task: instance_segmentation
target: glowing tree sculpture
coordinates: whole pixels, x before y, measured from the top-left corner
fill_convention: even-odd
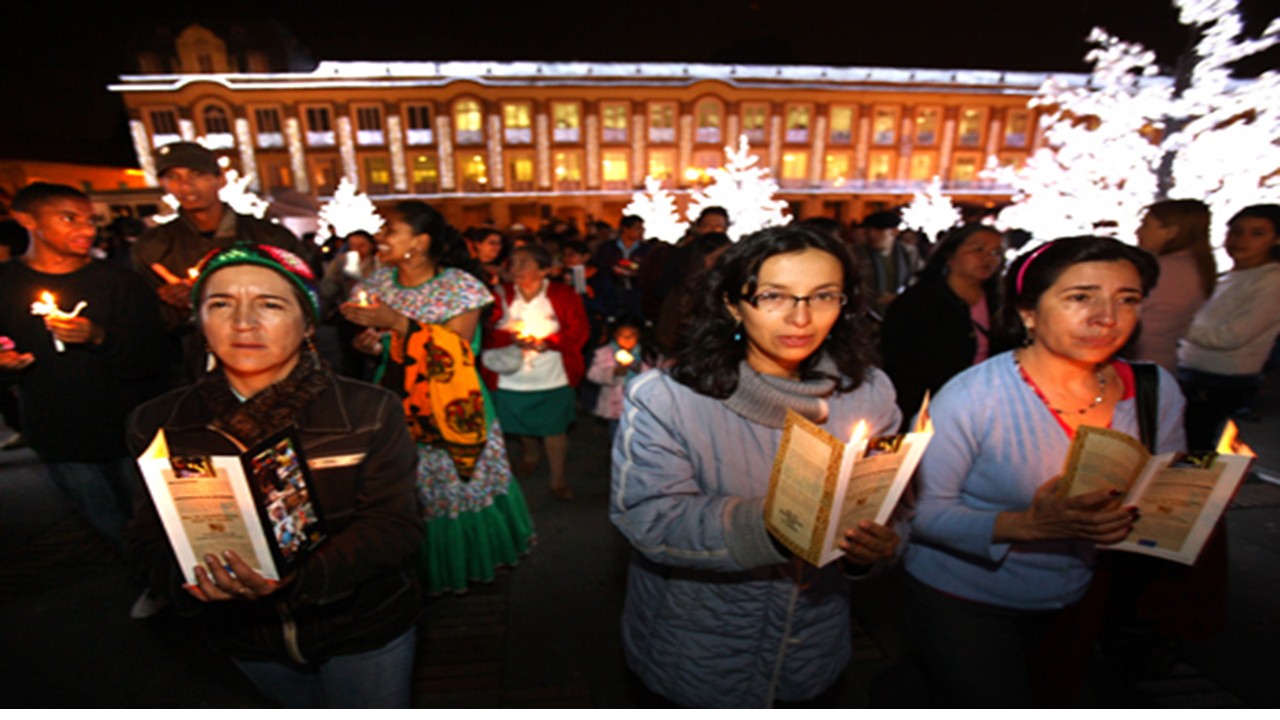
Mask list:
[[[648,176],[645,180],[645,191],[635,193],[631,202],[623,209],[623,215],[638,215],[644,219],[646,236],[675,244],[684,234],[686,227],[681,221],[676,210],[675,198],[671,193],[661,187],[661,181]]]
[[[323,204],[318,212],[318,228],[316,242],[321,244],[330,237],[331,231],[339,240],[356,231],[361,230],[374,235],[383,227],[384,219],[378,214],[375,206],[366,194],[358,192],[354,183],[345,177],[340,179],[338,186],[331,200]]]
[[[1001,169],[992,172],[996,180],[1015,186],[1015,204],[1000,214],[1001,225],[1026,228],[1041,238],[1111,229],[1121,239],[1131,240],[1143,206],[1164,198],[1194,198],[1210,204],[1217,225],[1245,204],[1275,199],[1280,181],[1280,74],[1272,69],[1252,80],[1232,78],[1230,64],[1280,43],[1280,18],[1274,19],[1258,39],[1243,38],[1237,0],[1174,0],[1182,22],[1193,34],[1192,48],[1180,58],[1171,76],[1159,74],[1154,53],[1138,44],[1123,41],[1096,27],[1088,38],[1095,47],[1086,57],[1094,66],[1087,85],[1070,84],[1051,77],[1031,105],[1046,108],[1044,135],[1049,148],[1038,151],[1021,170]]]
[[[947,230],[960,223],[962,216],[949,197],[943,195],[941,179],[936,175],[923,192],[916,191],[911,202],[902,212],[903,223],[905,227],[922,229],[930,239],[936,238],[939,232]]]
[[[732,222],[730,233],[734,240],[768,226],[784,225],[788,222],[786,202],[775,197],[779,185],[769,176],[769,169],[756,166],[758,159],[750,150],[746,135],[741,135],[736,151],[731,145],[725,148],[727,161],[724,167],[709,170],[712,183],[704,189],[692,191],[686,214],[687,220],[692,224],[704,207],[719,206],[726,209]]]

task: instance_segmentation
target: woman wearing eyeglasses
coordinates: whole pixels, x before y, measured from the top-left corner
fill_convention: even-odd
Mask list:
[[[818,570],[788,553],[765,529],[763,505],[788,408],[846,439],[857,421],[866,419],[874,435],[893,431],[901,419],[888,378],[868,364],[858,277],[846,249],[837,241],[797,227],[763,229],[728,249],[703,280],[672,369],[650,371],[630,382],[613,454],[612,520],[634,546],[622,631],[628,663],[650,692],[683,707],[753,707],[821,701],[833,691],[850,657],[849,577],[895,555],[899,537],[892,528],[869,524],[843,529],[845,558]]]

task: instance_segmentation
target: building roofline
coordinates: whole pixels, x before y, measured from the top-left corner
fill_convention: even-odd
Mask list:
[[[1090,78],[1087,74],[963,69],[946,69],[796,65],[768,65],[638,62],[507,62],[469,61],[423,62],[323,61],[311,72],[125,75],[107,88],[114,92],[172,92],[192,83],[209,82],[240,90],[388,87],[440,87],[455,82],[469,81],[488,86],[619,86],[682,87],[712,79],[740,88],[868,90],[891,89],[925,91],[933,89],[1034,96],[1048,78],[1069,86],[1085,86]]]

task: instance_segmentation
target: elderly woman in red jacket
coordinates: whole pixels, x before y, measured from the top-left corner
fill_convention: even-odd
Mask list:
[[[501,314],[488,334],[485,365],[497,375],[486,375],[493,388],[498,421],[509,434],[523,436],[523,458],[517,468],[518,474],[527,475],[537,467],[544,442],[550,473],[550,491],[560,500],[570,500],[574,496],[565,479],[565,463],[568,447],[567,430],[575,418],[575,390],[584,373],[583,349],[590,332],[582,300],[569,286],[548,280],[553,263],[549,252],[540,246],[529,245],[514,249],[510,261],[511,283],[504,283],[499,289]]]

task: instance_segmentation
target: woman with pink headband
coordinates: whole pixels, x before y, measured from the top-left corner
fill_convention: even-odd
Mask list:
[[[1071,649],[1086,630],[1077,624],[1076,612],[1091,583],[1097,546],[1122,540],[1130,530],[1136,514],[1106,490],[1064,500],[1053,492],[1074,432],[1082,425],[1107,427],[1139,435],[1133,368],[1114,357],[1137,326],[1143,298],[1157,280],[1158,266],[1149,253],[1109,238],[1074,236],[1045,244],[1015,260],[1006,278],[1004,328],[1016,350],[1001,354],[956,376],[938,393],[930,409],[936,432],[920,466],[917,509],[906,554],[905,616],[918,662],[940,706],[1026,707],[1074,701],[1056,694],[1072,684]],[[1156,443],[1160,452],[1183,449],[1182,397],[1173,378],[1160,369]],[[1039,682],[1044,678],[1057,684],[1052,690]]]

